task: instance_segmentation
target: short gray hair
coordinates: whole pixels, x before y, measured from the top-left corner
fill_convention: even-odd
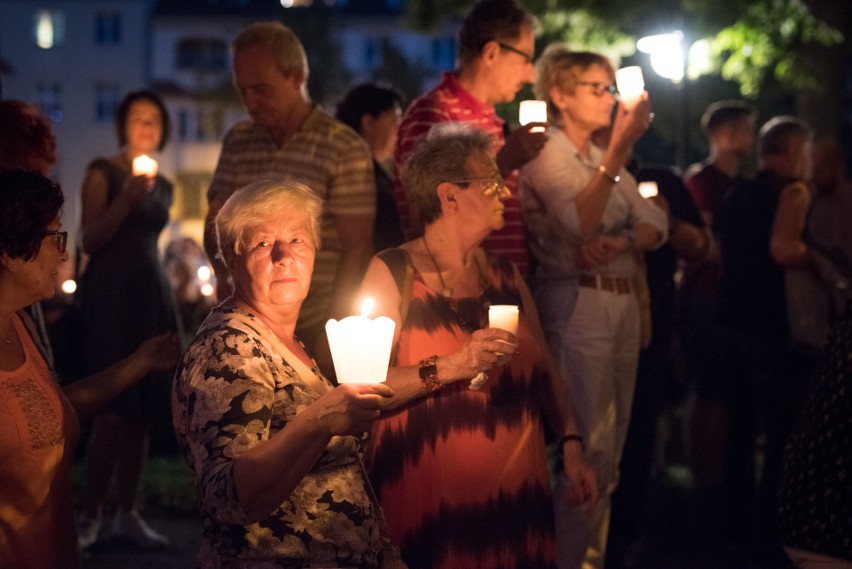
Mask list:
[[[309,72],[309,67],[303,45],[292,29],[279,22],[256,22],[243,29],[239,35],[234,39],[231,45],[234,53],[246,47],[259,46],[264,46],[270,49],[276,62],[278,68],[285,77],[289,77],[294,70],[300,68],[304,71],[304,76],[306,82]]]
[[[292,181],[261,180],[242,187],[229,197],[216,216],[215,221],[216,234],[219,250],[218,256],[222,259],[232,276],[235,258],[245,250],[250,232],[262,224],[279,218],[289,209],[303,212],[307,215],[314,244],[318,250],[321,244],[321,217],[324,203],[321,197],[304,184]]]
[[[419,142],[403,166],[402,180],[407,192],[412,212],[412,219],[416,233],[422,232],[423,227],[439,218],[442,213],[440,200],[437,194],[437,186],[442,182],[465,179],[468,175],[467,161],[469,157],[477,155],[490,158],[493,141],[492,137],[483,130],[461,123],[441,123],[432,127],[425,139]]]

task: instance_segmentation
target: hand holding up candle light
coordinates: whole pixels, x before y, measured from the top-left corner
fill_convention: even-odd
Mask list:
[[[531,123],[547,123],[547,105],[546,101],[536,100],[525,100],[520,102],[519,111],[519,122],[522,126]],[[530,132],[542,132],[545,130],[541,127],[536,127]]]
[[[641,67],[637,66],[632,66],[619,69],[615,72],[616,79],[616,84],[622,101],[626,108],[632,108],[638,102],[645,90],[644,79]]]
[[[146,155],[141,155],[133,158],[132,171],[133,176],[145,176],[149,178],[153,178],[157,175],[158,169],[158,162]]]
[[[378,383],[386,380],[394,334],[395,322],[391,319],[383,316],[373,319],[368,318],[368,314],[373,310],[374,302],[370,297],[362,302],[360,316],[350,316],[339,321],[332,319],[326,323],[326,330],[338,383]]]
[[[491,305],[489,308],[489,327],[502,329],[516,336],[518,332],[518,323],[519,313],[518,306],[514,305]],[[479,372],[470,382],[469,389],[475,390],[480,388],[487,379],[487,375],[483,372]]]

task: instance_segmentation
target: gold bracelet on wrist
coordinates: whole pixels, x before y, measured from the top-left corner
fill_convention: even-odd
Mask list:
[[[616,174],[616,175],[611,174],[603,164],[598,166],[598,171],[608,180],[614,184],[617,184],[620,180],[620,176]]]
[[[427,392],[435,392],[443,387],[437,376],[437,367],[436,363],[438,355],[434,355],[419,361],[419,376]]]

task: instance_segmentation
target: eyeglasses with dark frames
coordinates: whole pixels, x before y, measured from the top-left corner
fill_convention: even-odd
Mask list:
[[[68,234],[67,231],[49,231],[44,234],[44,237],[53,237],[56,243],[56,246],[59,253],[63,253],[66,251]]]
[[[493,195],[499,192],[506,185],[504,180],[500,175],[495,177],[488,177],[476,178],[453,180],[449,180],[448,182],[462,187],[466,187],[470,184],[476,182],[486,182],[483,188],[483,194],[487,196]]]
[[[524,64],[531,64],[533,61],[533,55],[518,49],[514,47],[499,41],[497,41],[498,46],[502,49],[521,56],[524,60]]]
[[[588,86],[592,87],[592,92],[596,97],[600,97],[604,95],[604,93],[609,93],[615,98],[618,94],[617,88],[613,83],[593,82],[576,82],[575,86]]]

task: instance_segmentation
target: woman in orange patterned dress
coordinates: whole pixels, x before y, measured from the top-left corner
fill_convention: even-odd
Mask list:
[[[552,504],[542,416],[560,439],[564,470],[575,490],[569,498],[577,503],[597,501],[595,474],[585,459],[570,396],[547,350],[530,295],[515,266],[505,258],[486,253],[479,246],[485,236],[503,226],[503,203],[509,193],[490,154],[489,137],[480,130],[440,126],[412,153],[403,175],[409,198],[424,231],[421,237],[378,254],[371,262],[360,292],[374,299],[380,313],[396,320],[396,355],[387,379],[396,394],[374,429],[369,454],[371,476],[395,541],[401,544],[403,560],[412,568],[556,567]],[[512,304],[520,306],[518,335],[487,326],[489,304]],[[477,389],[470,388],[481,371],[488,379]],[[406,279],[406,269],[413,269],[413,279]]]

